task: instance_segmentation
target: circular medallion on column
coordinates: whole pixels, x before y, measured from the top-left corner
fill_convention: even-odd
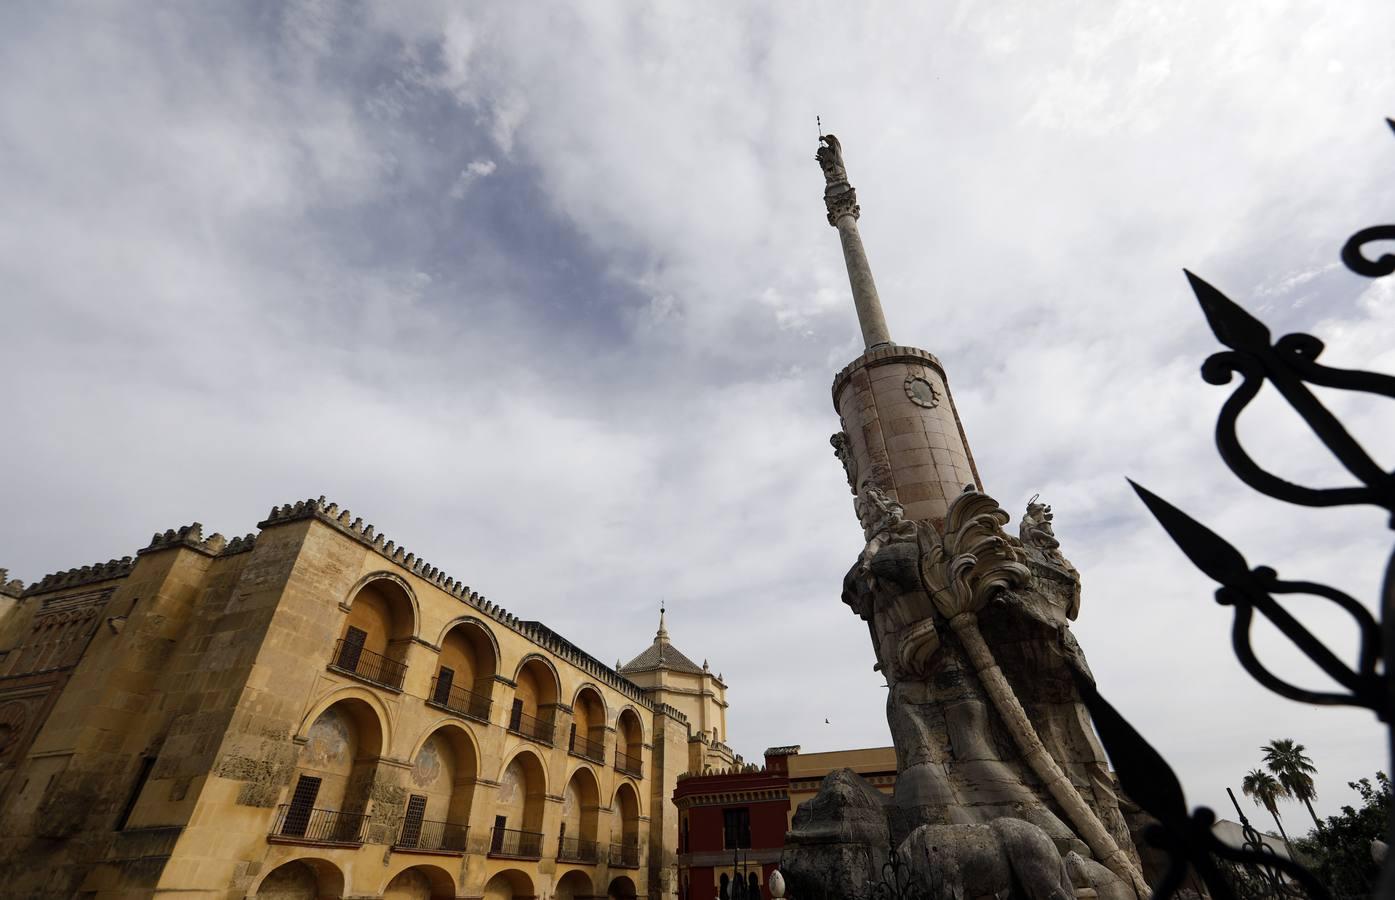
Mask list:
[[[934,385],[921,375],[912,374],[907,376],[904,383],[905,392],[908,398],[917,405],[926,408],[936,408],[941,400],[938,392]]]

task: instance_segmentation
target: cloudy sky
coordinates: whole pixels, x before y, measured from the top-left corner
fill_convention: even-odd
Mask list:
[[[861,351],[836,235],[823,220],[814,116],[841,137],[893,336],[943,359],[987,490],[1016,516],[1036,491],[1055,506],[1059,537],[1086,580],[1078,634],[1105,693],[1178,767],[1193,802],[1222,808],[1268,738],[1295,737],[1319,764],[1320,812],[1354,800],[1344,783],[1384,765],[1382,734],[1369,715],[1289,704],[1253,685],[1228,650],[1228,613],[1126,489],[1129,475],[1226,533],[1251,559],[1373,599],[1392,539],[1379,512],[1305,510],[1260,498],[1229,475],[1212,448],[1211,423],[1227,391],[1201,382],[1197,366],[1216,347],[1181,276],[1187,266],[1263,315],[1275,330],[1319,333],[1330,363],[1395,371],[1395,284],[1364,281],[1336,265],[1341,242],[1395,210],[1390,3],[965,3],[951,4],[350,4],[7,4],[0,18],[0,275],[5,343],[0,564],[23,579],[136,551],[152,532],[197,520],[228,535],[251,531],[272,505],[323,494],[522,617],[541,619],[606,661],[637,654],[651,639],[662,600],[676,645],[727,676],[732,744],[750,759],[775,743],[819,750],[890,743],[865,628],[839,601],[840,580],[862,545],[841,468],[830,452],[832,375]],[[1255,413],[1243,430],[1261,460],[1295,479],[1343,480],[1277,404]],[[1395,430],[1388,406],[1333,400],[1388,466]],[[1352,631],[1298,597],[1293,607],[1345,651]],[[1311,672],[1266,634],[1263,654],[1301,680]]]

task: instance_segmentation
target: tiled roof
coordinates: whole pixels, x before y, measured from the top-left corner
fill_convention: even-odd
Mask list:
[[[696,674],[703,674],[705,670],[690,659],[670,643],[664,620],[664,614],[661,609],[659,629],[651,645],[628,663],[620,667],[621,673],[666,669]]]

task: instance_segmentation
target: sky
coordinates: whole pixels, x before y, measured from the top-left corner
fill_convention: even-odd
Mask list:
[[[824,220],[815,117],[840,137],[892,336],[942,359],[986,490],[1017,518],[1034,492],[1053,505],[1062,549],[1084,575],[1084,603],[1074,628],[1103,692],[1175,766],[1191,801],[1233,817],[1227,798],[1273,737],[1299,740],[1317,765],[1320,815],[1357,800],[1345,783],[1387,766],[1383,733],[1370,714],[1290,703],[1254,684],[1229,650],[1229,613],[1129,491],[1128,476],[1181,506],[1285,577],[1327,582],[1372,603],[1392,545],[1380,511],[1302,509],[1256,495],[1218,460],[1211,428],[1229,389],[1203,383],[1198,366],[1217,347],[1181,274],[1188,267],[1284,332],[1320,335],[1328,364],[1395,372],[1395,278],[1369,282],[1340,267],[1337,251],[1353,231],[1390,220],[1395,201],[1391,3],[1158,3],[460,4],[399,3],[8,3],[0,14],[0,385],[8,425],[0,442],[0,565],[23,580],[136,552],[153,532],[197,521],[228,536],[252,531],[273,505],[323,495],[522,618],[541,620],[602,660],[629,659],[650,643],[663,602],[674,644],[728,681],[730,743],[750,761],[772,744],[825,750],[891,743],[866,628],[839,600],[842,577],[863,546],[842,470],[832,453],[831,377],[862,351],[836,234]],[[1349,481],[1289,411],[1265,392],[1241,424],[1254,456],[1288,478],[1322,486]],[[1387,467],[1395,422],[1378,398],[1323,395]],[[1355,631],[1313,598],[1290,598],[1294,613],[1351,657]],[[1273,630],[1256,629],[1261,656],[1299,682],[1326,686]],[[1285,803],[1286,824],[1301,832],[1306,813]]]

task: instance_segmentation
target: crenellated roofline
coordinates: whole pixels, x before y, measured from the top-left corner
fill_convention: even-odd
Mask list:
[[[268,517],[258,524],[263,529],[311,518],[333,528],[456,598],[538,646],[607,684],[647,709],[665,715],[687,725],[688,717],[672,706],[653,700],[644,689],[582,651],[539,622],[521,619],[454,578],[388,539],[360,517],[354,517],[349,510],[321,497],[273,507]]]

